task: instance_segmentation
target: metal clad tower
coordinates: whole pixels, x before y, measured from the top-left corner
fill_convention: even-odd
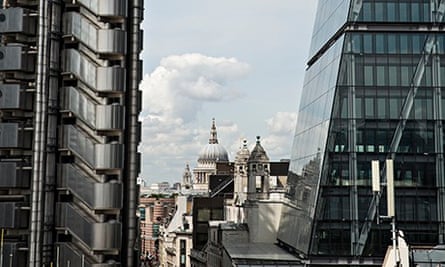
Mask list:
[[[309,258],[312,265],[338,264],[342,263],[379,265],[391,240],[390,225],[386,223],[376,224],[376,215],[386,213],[386,192],[380,198],[372,194],[371,160],[379,160],[384,171],[385,159],[394,159],[395,210],[398,229],[404,230],[406,241],[411,245],[431,246],[445,243],[445,217],[443,145],[444,139],[443,125],[445,96],[441,91],[445,84],[445,41],[443,17],[445,9],[445,1],[431,0],[397,1],[393,0],[378,1],[370,0],[320,0],[319,2],[293,146],[288,180],[287,197],[289,201],[283,210],[278,237],[279,242],[305,257]]]
[[[137,149],[140,139],[140,124],[137,119],[141,108],[141,94],[138,87],[142,74],[142,65],[139,57],[142,47],[142,37],[140,26],[142,20],[143,0],[110,0],[46,1],[4,0],[0,15],[0,226],[1,231],[0,266],[137,266],[138,259],[136,210],[138,195],[136,179],[139,174],[140,159]]]

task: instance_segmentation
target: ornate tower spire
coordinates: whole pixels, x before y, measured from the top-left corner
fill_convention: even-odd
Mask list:
[[[215,118],[212,119],[212,124],[210,134],[209,144],[218,144],[217,133],[215,123]]]
[[[183,174],[183,182],[184,186],[188,187],[189,186],[192,184],[192,174],[190,170],[189,163],[187,163]]]

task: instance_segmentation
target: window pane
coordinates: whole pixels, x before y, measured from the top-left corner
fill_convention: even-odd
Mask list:
[[[364,76],[365,80],[364,84],[369,86],[372,85],[373,85],[373,67],[371,66],[364,66]]]
[[[377,101],[377,112],[378,118],[385,118],[386,116],[386,99],[384,98],[378,98]]]
[[[367,97],[366,99],[365,97],[365,117],[374,117],[374,99],[372,98]]]

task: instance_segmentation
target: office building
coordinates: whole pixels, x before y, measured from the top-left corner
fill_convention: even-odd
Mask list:
[[[386,214],[386,194],[383,189],[380,196],[371,192],[371,160],[379,160],[381,169],[385,170],[385,159],[394,159],[396,215],[396,227],[404,231],[406,241],[411,247],[431,247],[445,242],[444,147],[443,121],[445,117],[445,94],[441,92],[445,84],[445,39],[443,18],[445,6],[443,1],[429,1],[320,0],[318,7],[293,146],[286,194],[288,202],[283,209],[278,236],[279,243],[305,258],[314,266],[339,265],[381,265],[387,246],[392,242],[389,221],[381,220],[377,225],[377,216]]]
[[[2,266],[137,266],[139,257],[138,226],[136,215],[138,196],[137,178],[139,174],[139,156],[137,149],[140,139],[140,125],[138,117],[141,106],[141,95],[138,88],[142,73],[142,65],[139,56],[142,47],[142,34],[140,27],[143,11],[143,0],[49,1],[4,0],[0,15],[0,225],[2,236],[0,259]]]
[[[140,232],[141,254],[146,258],[153,256],[156,260],[159,256],[159,239],[162,225],[169,223],[172,216],[175,212],[176,199],[172,196],[154,195],[148,197],[143,196],[139,199],[140,223]]]

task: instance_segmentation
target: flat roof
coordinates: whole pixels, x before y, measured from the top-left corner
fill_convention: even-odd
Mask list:
[[[277,262],[281,261],[292,262],[299,262],[302,260],[291,254],[285,250],[274,244],[270,243],[242,243],[240,244],[225,244],[225,249],[232,260],[240,259],[253,260],[258,260],[273,261]]]

